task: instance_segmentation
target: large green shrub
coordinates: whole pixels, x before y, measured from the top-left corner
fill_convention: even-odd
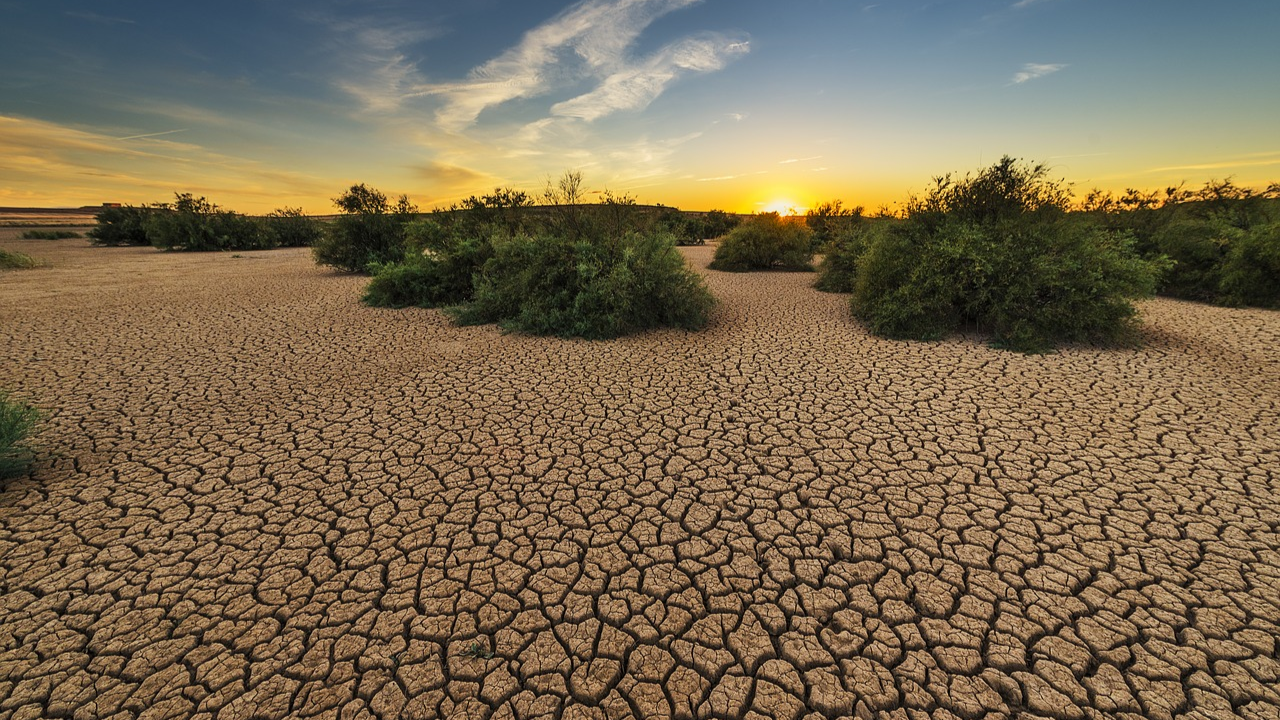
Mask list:
[[[567,337],[608,338],[656,327],[669,326],[693,330],[704,326],[714,301],[699,275],[687,267],[669,233],[632,233],[617,237],[572,237],[547,233],[534,237],[524,235],[494,241],[494,255],[476,276],[472,301],[452,311],[456,320],[463,324],[498,323],[505,328],[537,334]]]
[[[12,477],[26,471],[34,457],[34,452],[28,442],[29,438],[41,416],[39,411],[28,405],[12,398],[7,392],[0,390],[0,478]]]
[[[812,270],[812,253],[808,229],[798,221],[781,218],[777,212],[757,214],[740,224],[723,237],[716,249],[710,268],[723,271],[742,272],[761,270]]]
[[[1221,295],[1224,302],[1234,305],[1244,305],[1271,308],[1280,308],[1280,222],[1252,227],[1233,243],[1223,263],[1220,284]]]
[[[353,186],[333,201],[343,214],[327,226],[323,235],[313,244],[313,255],[318,264],[331,266],[347,272],[369,272],[373,267],[398,261],[403,258],[406,250],[405,226],[416,217],[417,209],[405,196],[401,196],[396,204],[392,205],[384,194],[363,184]]]
[[[118,207],[105,207],[95,215],[97,225],[86,233],[95,245],[108,246],[143,246],[151,244],[146,232],[146,221],[158,211],[155,207],[122,206]]]
[[[876,333],[894,337],[933,339],[970,323],[993,332],[995,344],[1024,352],[1043,352],[1064,341],[1118,342],[1133,339],[1138,316],[1130,300],[1151,295],[1165,262],[1140,259],[1128,234],[1110,231],[1085,218],[1068,217],[1065,212],[1068,197],[1060,184],[1049,179],[1043,166],[1026,166],[1006,158],[975,176],[938,178],[928,197],[909,201],[906,219],[879,232],[857,260],[852,305],[855,314]]]

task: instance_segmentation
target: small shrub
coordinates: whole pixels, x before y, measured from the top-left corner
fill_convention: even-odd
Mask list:
[[[14,477],[26,471],[34,457],[34,451],[27,442],[41,416],[36,409],[14,399],[6,392],[0,390],[0,478]]]
[[[321,222],[304,214],[301,208],[290,208],[286,207],[275,210],[263,219],[264,226],[271,239],[272,245],[276,247],[312,247],[324,232]]]
[[[725,236],[717,247],[710,268],[723,271],[742,272],[761,270],[789,270],[804,271],[813,269],[811,263],[813,255],[807,229],[798,222],[782,219],[777,212],[756,215],[740,224]]]
[[[80,238],[83,236],[79,232],[58,230],[53,231],[29,230],[22,234],[22,239],[51,240]]]
[[[333,202],[345,213],[327,226],[324,233],[313,245],[313,255],[318,264],[331,266],[347,272],[369,272],[372,268],[401,260],[406,250],[405,226],[415,218],[418,209],[403,195],[393,207],[388,201],[386,195],[363,184],[353,186]]]
[[[30,256],[24,253],[0,249],[0,269],[30,269],[38,266],[38,262]]]
[[[1252,227],[1232,244],[1223,263],[1220,285],[1222,299],[1228,304],[1280,309],[1280,223]]]
[[[568,337],[609,338],[657,327],[677,327],[692,330],[705,326],[713,299],[699,275],[687,267],[671,235],[657,232],[618,237],[573,237],[549,234],[494,240],[494,255],[476,276],[472,301],[451,311],[459,324],[499,323],[503,328],[536,334]]]
[[[149,207],[122,206],[104,208],[94,216],[98,224],[87,233],[93,244],[103,246],[143,246],[151,244],[146,232],[146,224],[148,219],[157,212],[157,208]]]
[[[1227,256],[1228,248],[1243,232],[1226,224],[1207,220],[1181,219],[1170,223],[1158,231],[1154,237],[1154,251],[1169,258],[1174,263],[1165,276],[1160,289],[1163,294],[1183,299],[1207,302],[1217,299],[1222,278],[1222,266]]]

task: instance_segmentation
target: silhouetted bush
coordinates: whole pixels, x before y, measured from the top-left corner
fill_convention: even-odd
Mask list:
[[[723,237],[715,252],[710,268],[723,271],[738,272],[761,270],[812,270],[812,252],[807,228],[797,221],[783,219],[775,212],[755,215],[740,224]]]
[[[827,245],[837,238],[846,234],[863,219],[864,207],[845,208],[842,201],[838,199],[820,204],[806,213],[805,222],[811,233],[811,249],[815,252],[824,252]]]
[[[53,231],[29,230],[22,234],[22,239],[53,240],[78,238],[83,237],[79,232],[58,230]]]
[[[146,232],[146,220],[158,211],[153,207],[120,206],[122,207],[105,207],[95,215],[97,225],[86,233],[94,244],[102,246],[143,246],[151,244]]]
[[[968,323],[990,330],[997,345],[1024,352],[1044,352],[1063,341],[1122,342],[1134,339],[1138,316],[1130,300],[1151,295],[1165,262],[1144,260],[1135,253],[1130,235],[1105,230],[1095,223],[1065,215],[1069,197],[1060,184],[1047,178],[1045,167],[1021,165],[1007,157],[975,176],[938,178],[927,197],[909,201],[906,219],[879,234],[857,261],[852,304],[855,315],[866,322],[874,333],[895,337],[928,339],[940,337]]]
[[[568,337],[609,338],[657,327],[676,327],[694,330],[704,326],[714,301],[699,275],[687,267],[670,234],[658,233],[573,238],[545,233],[537,237],[519,236],[494,242],[494,255],[475,277],[473,300],[451,311],[460,324],[498,323],[504,328],[536,334]]]
[[[34,452],[28,443],[28,439],[42,415],[36,409],[11,397],[7,392],[0,390],[0,478],[13,477],[26,471],[34,457]]]
[[[368,272],[374,267],[402,260],[406,249],[405,226],[416,217],[417,208],[411,204],[406,196],[401,196],[393,207],[384,194],[363,184],[353,186],[333,202],[345,213],[328,225],[322,236],[313,246],[313,254],[317,263],[349,272]]]
[[[1253,227],[1232,243],[1223,264],[1220,282],[1221,299],[1228,304],[1254,306],[1268,308],[1280,308],[1280,222]]]
[[[275,210],[264,218],[262,221],[274,247],[312,247],[323,234],[323,226],[321,222],[304,214],[301,208],[292,208],[286,207]]]

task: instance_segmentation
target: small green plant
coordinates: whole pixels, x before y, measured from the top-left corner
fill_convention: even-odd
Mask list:
[[[806,213],[805,222],[811,233],[811,249],[815,252],[823,252],[831,242],[848,233],[862,220],[864,209],[861,205],[846,209],[841,200],[837,199],[819,205]]]
[[[392,205],[385,194],[363,184],[353,186],[333,201],[344,214],[328,225],[322,235],[313,246],[313,256],[318,264],[330,266],[346,272],[368,272],[375,267],[399,261],[404,257],[406,249],[405,226],[416,217],[417,209],[405,195]]]
[[[492,659],[494,656],[494,651],[487,644],[482,644],[478,641],[473,641],[458,654],[463,657],[478,659]]]
[[[40,411],[11,397],[7,392],[0,390],[0,478],[14,477],[26,472],[35,456],[34,451],[28,443],[28,438],[34,430],[41,417]]]
[[[21,235],[22,239],[50,240],[69,239],[83,237],[80,233],[72,231],[56,230],[51,231],[37,230],[28,230]]]
[[[852,293],[855,287],[858,261],[870,246],[879,241],[880,237],[896,220],[889,218],[879,218],[872,220],[864,219],[843,229],[824,246],[822,259],[818,267],[818,277],[814,287],[822,292],[845,293]]]
[[[30,269],[38,266],[38,262],[30,256],[24,253],[0,249],[0,269]]]
[[[743,222],[725,235],[716,249],[710,269],[734,272],[743,272],[761,270],[781,270],[808,271],[813,269],[811,264],[813,256],[808,229],[798,221],[781,218],[777,212],[758,214]]]

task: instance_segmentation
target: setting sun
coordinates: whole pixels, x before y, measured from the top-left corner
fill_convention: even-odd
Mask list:
[[[782,216],[802,215],[809,209],[801,206],[797,203],[788,199],[778,199],[762,205],[761,212],[776,212]]]

